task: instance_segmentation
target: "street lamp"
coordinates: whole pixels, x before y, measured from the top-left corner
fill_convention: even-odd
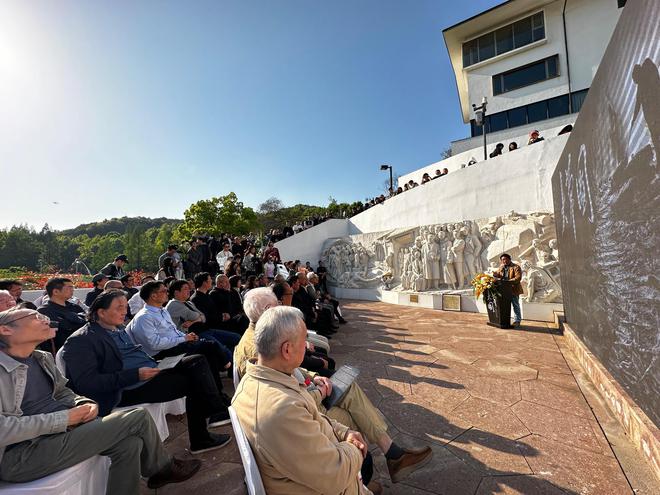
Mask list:
[[[383,165],[379,166],[381,171],[385,171],[389,169],[389,190],[391,196],[393,192],[393,177],[392,166],[383,164]]]
[[[486,131],[486,118],[487,102],[487,98],[484,96],[482,100],[482,105],[477,107],[475,104],[471,104],[475,113],[475,119],[476,125],[483,127],[484,149],[484,160],[487,160],[487,154]]]

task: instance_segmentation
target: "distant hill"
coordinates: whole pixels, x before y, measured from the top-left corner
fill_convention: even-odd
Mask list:
[[[104,235],[111,232],[115,232],[122,234],[137,227],[146,230],[153,227],[159,228],[164,224],[178,224],[183,221],[180,219],[171,219],[163,217],[157,218],[135,217],[122,217],[118,218],[107,219],[100,222],[95,222],[86,224],[82,224],[74,228],[61,231],[65,236],[74,237],[86,234],[91,237],[99,235]]]

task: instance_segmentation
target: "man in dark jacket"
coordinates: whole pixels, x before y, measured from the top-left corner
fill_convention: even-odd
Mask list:
[[[197,354],[183,357],[173,368],[157,369],[158,363],[142,350],[122,327],[128,304],[122,291],[109,291],[100,296],[90,310],[90,322],[73,334],[64,345],[62,355],[70,385],[72,389],[93,399],[99,404],[99,416],[109,415],[113,408],[147,403],[166,402],[185,396],[188,428],[191,451],[199,452],[227,444],[227,438],[207,432],[206,418],[210,416],[210,423],[226,423],[227,405],[216,384],[206,358]]]
[[[46,291],[49,297],[48,303],[37,308],[39,312],[49,317],[51,321],[51,326],[58,328],[55,337],[46,341],[39,345],[39,349],[55,354],[71,334],[86,323],[85,312],[82,307],[67,301],[73,296],[74,284],[70,279],[61,277],[57,277],[49,279],[46,286]]]
[[[242,335],[249,325],[249,321],[243,311],[240,299],[240,295],[232,293],[229,282],[229,278],[223,274],[216,277],[216,287],[208,293],[219,316],[219,320],[214,328],[218,328],[233,331]],[[191,299],[200,310],[204,311],[197,303],[197,294],[197,290]],[[238,296],[238,304],[235,297]]]
[[[118,280],[125,275],[124,274],[123,267],[128,263],[128,259],[126,255],[122,254],[117,256],[114,261],[108,264],[102,268],[100,272],[108,276],[109,278]]]
[[[92,278],[92,282],[95,287],[89,292],[88,292],[85,298],[85,304],[88,308],[91,305],[98,295],[103,292],[105,284],[109,280],[108,276],[102,273],[98,273]]]
[[[514,318],[513,327],[519,327],[522,318],[519,300],[519,296],[524,293],[521,283],[522,275],[522,271],[519,265],[512,263],[511,256],[507,253],[505,253],[500,256],[501,266],[492,274],[495,278],[511,285],[512,293],[512,301],[511,301],[514,312]]]

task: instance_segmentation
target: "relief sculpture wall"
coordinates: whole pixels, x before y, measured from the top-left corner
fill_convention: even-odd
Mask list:
[[[358,234],[329,240],[323,245],[322,258],[326,265],[330,284],[341,288],[383,288],[388,290],[417,292],[450,290],[454,291],[471,290],[470,282],[477,273],[491,271],[499,265],[499,256],[506,251],[524,270],[523,286],[527,290],[524,297],[527,302],[562,303],[559,267],[559,254],[553,213],[542,212],[523,214],[512,212],[507,215],[477,220],[430,225],[366,234]]]

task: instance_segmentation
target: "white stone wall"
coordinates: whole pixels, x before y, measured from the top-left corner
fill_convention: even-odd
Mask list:
[[[303,265],[308,261],[316,268],[321,253],[321,249],[325,241],[329,238],[343,237],[349,234],[349,220],[345,219],[330,219],[310,229],[305,230],[295,235],[278,242],[274,245],[278,248],[282,260],[286,261],[299,259]]]
[[[489,217],[508,213],[513,210],[522,213],[538,211],[553,211],[551,176],[567,140],[568,134],[543,141],[457,171],[398,195],[351,218],[350,234],[355,234],[426,225]]]

